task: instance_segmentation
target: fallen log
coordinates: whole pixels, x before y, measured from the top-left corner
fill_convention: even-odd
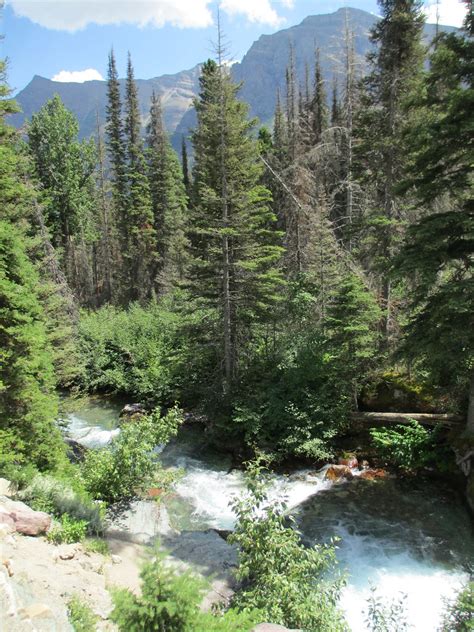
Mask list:
[[[417,420],[421,425],[434,426],[440,425],[450,428],[454,428],[462,425],[465,421],[462,416],[453,414],[439,413],[410,413],[388,412],[355,412],[351,414],[351,421],[360,422],[366,424],[370,423],[378,425],[383,424],[407,424],[412,419]]]

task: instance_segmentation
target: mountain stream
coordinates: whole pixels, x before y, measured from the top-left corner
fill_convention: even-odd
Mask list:
[[[397,600],[404,594],[410,626],[417,632],[434,632],[438,627],[445,599],[449,599],[467,578],[466,570],[474,559],[474,536],[470,518],[462,502],[449,487],[423,479],[405,480],[390,478],[374,482],[356,479],[342,483],[333,483],[325,479],[325,468],[319,471],[302,469],[283,475],[272,475],[270,497],[285,497],[306,543],[316,543],[334,536],[339,537],[338,560],[347,574],[347,585],[342,594],[341,603],[353,632],[366,631],[365,616],[371,586],[375,587],[378,595],[388,600]],[[231,468],[230,458],[208,448],[200,426],[189,426],[181,429],[177,437],[160,454],[165,467],[182,468],[183,474],[166,504],[173,526],[181,530],[232,529],[235,519],[228,502],[241,492],[244,484],[242,472]],[[117,423],[120,406],[112,402],[93,398],[77,411],[68,415],[70,436],[90,448],[105,446],[118,432]]]

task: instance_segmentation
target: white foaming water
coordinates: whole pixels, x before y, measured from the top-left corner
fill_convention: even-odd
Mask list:
[[[446,599],[451,599],[467,579],[467,574],[448,570],[428,559],[417,559],[405,549],[394,547],[394,543],[369,536],[352,535],[341,525],[337,530],[341,540],[338,555],[341,565],[348,570],[348,584],[343,591],[340,602],[351,628],[352,632],[366,632],[367,600],[370,596],[372,586],[376,588],[376,595],[388,604],[405,595],[404,605],[410,629],[419,632],[433,632],[438,629]]]
[[[120,431],[118,428],[107,430],[100,426],[90,426],[80,417],[74,414],[70,414],[68,431],[71,438],[88,448],[98,448],[103,447],[109,443],[114,437],[118,435]]]
[[[233,499],[241,495],[244,489],[244,474],[236,469],[229,472],[210,469],[202,461],[188,457],[181,457],[177,459],[176,465],[185,471],[185,475],[181,478],[176,487],[177,495],[186,500],[193,506],[193,515],[201,521],[205,520],[209,527],[221,529],[233,529],[235,522],[235,516],[230,505]],[[322,489],[328,489],[332,483],[324,479],[325,468],[317,473],[304,470],[289,476],[270,476],[269,501],[285,499],[289,509],[295,507]]]
[[[410,629],[416,632],[435,632],[438,628],[445,598],[451,598],[467,577],[455,563],[445,564],[434,559],[432,544],[428,536],[410,529],[394,538],[399,527],[392,519],[366,520],[362,524],[356,506],[348,499],[345,507],[327,506],[322,515],[315,512],[320,499],[310,502],[309,515],[314,524],[319,524],[323,514],[331,514],[335,519],[330,527],[323,524],[324,534],[340,536],[338,555],[342,568],[348,571],[348,585],[343,591],[341,602],[352,632],[364,632],[368,629],[365,620],[371,584],[376,587],[378,596],[388,603],[403,594],[408,597],[405,602]],[[238,470],[228,471],[205,458],[195,458],[193,437],[178,439],[167,464],[184,469],[185,473],[176,486],[176,502],[182,505],[184,522],[174,526],[186,528],[185,521],[190,522],[191,528],[209,528],[232,529],[236,520],[229,503],[244,490],[244,474]],[[268,501],[285,498],[289,508],[298,510],[308,499],[322,491],[330,489],[334,484],[324,478],[326,467],[318,472],[304,470],[288,476],[272,475]],[[81,413],[70,415],[70,436],[87,447],[100,447],[109,443],[119,432],[111,423],[103,420],[104,410],[99,410],[96,417],[81,418]],[[342,491],[341,484],[335,486],[329,497]],[[161,445],[154,451],[162,451]]]

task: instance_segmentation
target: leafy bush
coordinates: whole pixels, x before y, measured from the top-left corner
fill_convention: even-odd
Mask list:
[[[118,627],[121,632],[142,632],[146,630],[154,630],[178,632],[201,632],[205,631],[236,632],[249,632],[261,619],[259,613],[254,611],[242,614],[232,610],[221,615],[200,612],[199,607],[206,585],[203,580],[188,572],[179,575],[163,562],[163,555],[158,553],[153,559],[145,564],[141,573],[142,585],[141,595],[137,596],[127,590],[118,590],[113,593],[114,609],[110,618]]]
[[[96,629],[99,618],[92,610],[88,604],[83,601],[77,596],[73,596],[68,603],[68,612],[69,620],[75,632],[91,632]]]
[[[155,484],[158,471],[155,454],[153,450],[157,445],[165,443],[173,436],[177,434],[178,428],[183,419],[182,413],[176,406],[169,411],[165,417],[160,417],[159,410],[136,421],[124,423],[118,436],[106,447],[99,450],[89,450],[82,465],[82,472],[86,489],[94,498],[108,502],[113,502],[125,498],[129,498]]]
[[[366,623],[369,632],[404,632],[409,629],[406,613],[406,595],[401,595],[399,599],[386,603],[377,595],[375,588],[371,588],[371,595],[367,601],[368,605]]]
[[[51,475],[36,474],[27,487],[19,493],[19,497],[34,509],[52,514],[58,518],[65,514],[77,521],[85,521],[88,526],[88,532],[92,534],[102,533],[102,510],[100,506],[92,501],[90,497],[82,487],[82,483],[78,477],[80,471],[76,472],[76,479],[70,477],[66,480],[61,480]]]
[[[47,534],[47,540],[55,544],[61,544],[63,543],[68,544],[82,541],[86,536],[88,523],[84,520],[76,520],[68,516],[68,514],[62,514],[59,525],[55,525]]]
[[[280,357],[257,363],[248,372],[234,404],[233,422],[243,433],[247,444],[265,449],[270,448],[275,455],[283,457],[290,455],[309,457],[315,460],[326,460],[332,457],[331,442],[346,425],[350,404],[351,390],[345,379],[339,376],[338,362],[328,350],[326,342],[319,334],[305,336],[283,352]]]
[[[470,632],[474,630],[474,582],[471,581],[459,592],[455,600],[447,608],[444,614],[441,628],[441,632]]]
[[[438,446],[439,431],[437,429],[429,431],[416,421],[412,419],[405,425],[398,425],[393,428],[373,428],[370,432],[372,441],[381,458],[405,471],[413,471],[434,464],[441,464],[444,460],[441,452],[443,448]]]
[[[179,318],[175,311],[171,310],[167,301],[151,302],[146,308],[134,303],[125,310],[111,306],[105,306],[94,312],[83,312],[79,328],[79,349],[83,371],[81,382],[82,387],[88,391],[123,392],[152,403],[173,401],[176,397],[176,391],[178,378],[176,374],[181,361],[181,341],[177,334]]]
[[[267,499],[267,485],[261,464],[257,462],[250,466],[247,478],[247,495],[242,499],[236,499],[232,505],[237,516],[236,528],[229,541],[239,546],[239,564],[236,577],[242,582],[242,589],[234,595],[233,606],[240,611],[259,610],[263,615],[263,619],[292,628],[301,628],[305,630],[330,630],[334,632],[348,629],[337,606],[343,580],[336,572],[335,548],[333,544],[323,545],[307,548],[302,544],[298,532],[290,525],[292,521],[285,513],[286,506],[283,500],[268,504]]]

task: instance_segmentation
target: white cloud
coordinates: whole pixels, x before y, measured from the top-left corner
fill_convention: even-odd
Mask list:
[[[284,21],[271,6],[270,0],[222,0],[220,4],[220,9],[230,15],[244,15],[250,22],[257,23],[267,24],[271,26],[278,26]],[[291,6],[292,0],[285,0],[284,3],[287,6]]]
[[[182,28],[203,28],[213,25],[213,16],[218,0],[7,0],[18,16],[25,17],[38,24],[49,29],[73,32],[84,28],[89,24],[107,25],[114,24],[130,24],[142,27],[148,25],[161,27],[167,24]],[[283,21],[272,6],[272,0],[221,0],[220,5],[221,10],[228,15],[240,15],[253,22],[278,26]],[[280,4],[288,8],[293,8],[295,0],[278,0]]]
[[[209,6],[213,0],[8,0],[18,17],[26,17],[38,24],[49,29],[73,32],[81,29],[92,23],[102,25],[126,23],[141,26],[152,25],[156,27],[161,27],[167,24],[183,28],[201,28],[213,24],[212,13]]]
[[[437,11],[439,14],[439,23],[443,25],[447,25],[461,27],[466,13],[466,4],[460,0],[439,0],[438,4],[436,0],[428,0],[425,4],[424,10],[428,23],[436,23],[437,19]]]
[[[85,70],[77,71],[72,71],[62,70],[58,73],[52,77],[52,81],[61,82],[73,82],[82,83],[86,81],[97,80],[103,81],[104,79],[100,73],[96,69],[90,68]]]

